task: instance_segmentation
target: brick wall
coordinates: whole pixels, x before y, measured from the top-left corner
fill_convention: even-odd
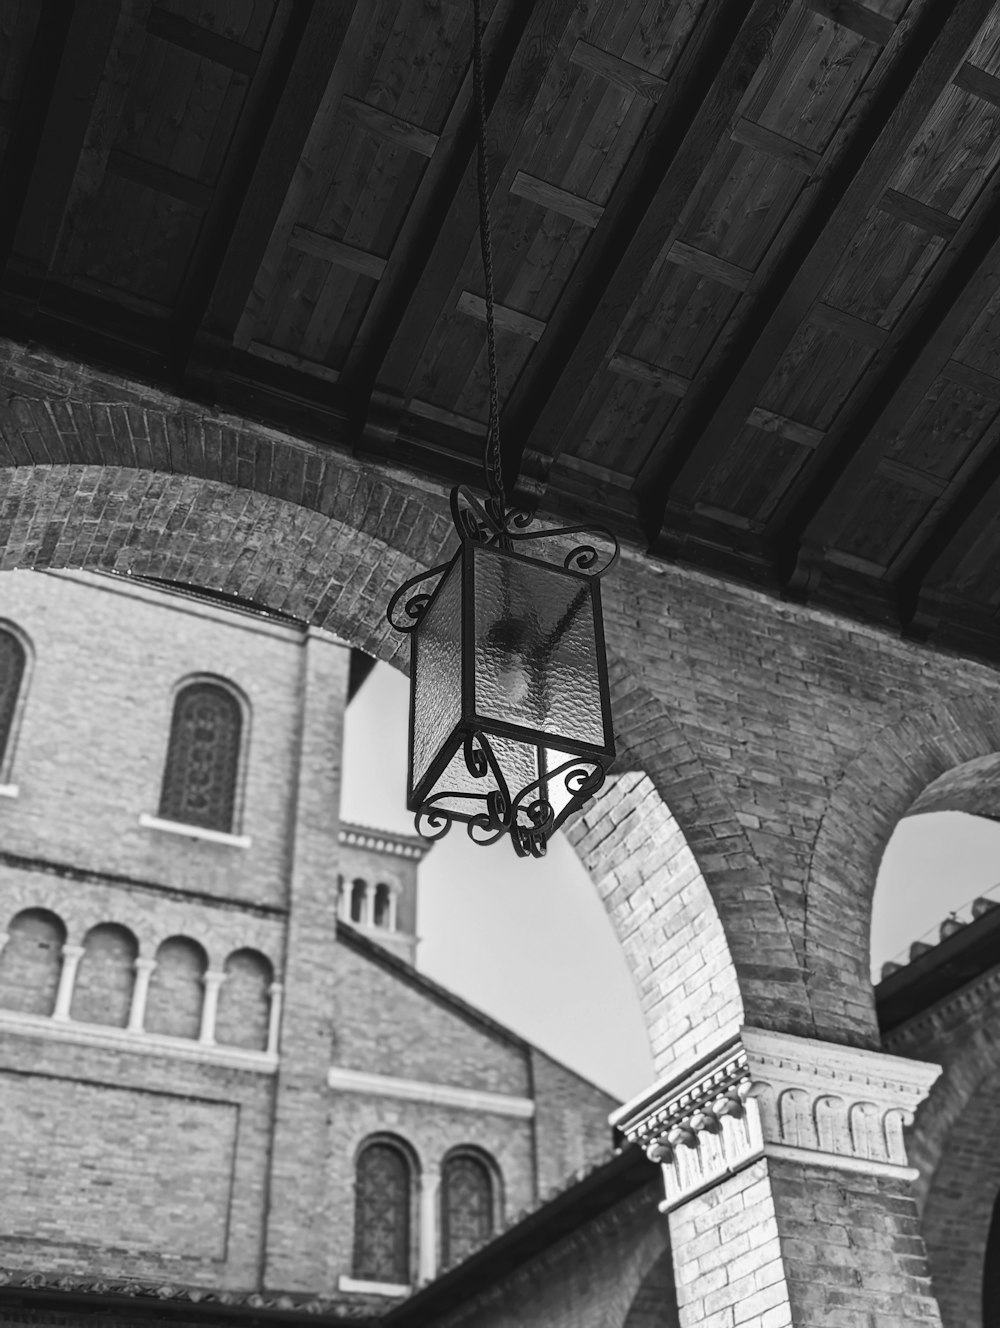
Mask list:
[[[536,1105],[535,1122],[538,1162],[538,1189],[543,1194],[554,1188],[563,1186],[567,1176],[605,1155],[612,1145],[612,1132],[607,1117],[619,1104],[615,1099],[535,1048],[531,1048],[531,1077]]]

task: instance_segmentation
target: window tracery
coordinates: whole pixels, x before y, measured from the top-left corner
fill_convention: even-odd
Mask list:
[[[241,705],[227,688],[215,683],[200,681],[185,686],[177,695],[174,707],[159,812],[162,818],[227,833],[233,830],[242,725]]]
[[[358,1159],[356,1177],[355,1214],[354,1276],[361,1280],[402,1285],[410,1282],[410,1234],[411,1180],[409,1163],[399,1148],[390,1143],[379,1141],[366,1145]]]
[[[446,1162],[442,1173],[441,1204],[442,1265],[446,1269],[461,1261],[487,1241],[493,1235],[494,1223],[493,1183],[489,1168],[482,1160],[468,1153],[451,1156]]]

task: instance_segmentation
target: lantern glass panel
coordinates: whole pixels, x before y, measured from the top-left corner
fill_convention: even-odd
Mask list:
[[[518,725],[598,749],[606,748],[598,653],[594,582],[589,578],[482,546],[475,548],[475,712],[485,720]]]
[[[465,758],[463,745],[460,744],[445,770],[438,778],[428,795],[435,798],[434,806],[463,820],[484,813],[487,795],[499,787],[491,768],[482,777],[476,777],[469,771]],[[512,798],[539,778],[537,749],[532,745],[492,735],[488,739],[495,759],[501,770]]]
[[[426,776],[433,761],[462,719],[462,560],[459,554],[445,576],[413,637],[412,670],[411,793]]]

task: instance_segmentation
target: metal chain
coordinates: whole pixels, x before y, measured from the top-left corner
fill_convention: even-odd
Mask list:
[[[473,0],[474,29],[473,34],[473,86],[478,118],[477,133],[477,181],[480,241],[484,275],[485,311],[489,389],[488,423],[484,459],[484,470],[490,498],[491,513],[501,526],[505,525],[506,499],[503,481],[499,429],[499,393],[495,333],[493,260],[489,210],[490,193],[489,188],[486,135],[487,131],[487,115],[482,56],[481,0]]]

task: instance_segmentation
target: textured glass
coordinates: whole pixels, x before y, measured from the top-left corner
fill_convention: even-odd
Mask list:
[[[551,566],[522,561],[496,550],[475,548],[475,711],[486,719],[512,723],[601,748],[606,745],[600,687],[592,582]]]
[[[411,795],[425,777],[433,761],[461,719],[461,686],[462,562],[458,557],[442,581],[430,606],[414,635],[413,664],[413,710],[411,740]]]
[[[535,746],[491,735],[487,738],[506,780],[510,797],[515,799],[521,790],[538,778],[537,751]],[[499,788],[491,768],[483,777],[476,777],[469,771],[461,745],[444,772],[435,783],[432,793],[471,794],[483,800],[489,792]],[[437,805],[447,811],[466,817],[482,813],[486,804],[464,797],[443,797]]]
[[[19,640],[12,633],[0,630],[0,761],[2,761],[8,745],[25,665],[25,651]]]
[[[241,730],[241,710],[236,698],[225,688],[209,683],[194,683],[180,692],[175,703],[159,813],[165,819],[227,832],[232,831]]]
[[[442,1178],[442,1207],[441,1222],[443,1267],[448,1268],[459,1262],[480,1247],[493,1233],[493,1207],[491,1178],[487,1166],[471,1156],[459,1156],[449,1160],[445,1166]]]
[[[365,1148],[359,1159],[356,1179],[354,1276],[362,1280],[403,1285],[409,1282],[410,1209],[409,1170],[406,1160],[398,1149],[388,1144],[374,1143]]]

